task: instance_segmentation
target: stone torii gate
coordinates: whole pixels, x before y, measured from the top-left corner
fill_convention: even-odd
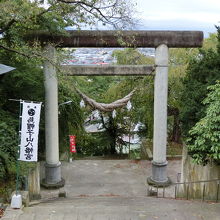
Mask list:
[[[154,120],[153,151],[152,174],[148,179],[148,184],[167,185],[170,181],[167,175],[166,144],[167,146],[167,107],[168,85],[168,62],[169,48],[193,48],[202,46],[203,38],[203,32],[199,31],[111,31],[68,31],[68,35],[51,35],[44,33],[32,34],[27,38],[31,39],[35,38],[46,44],[45,49],[46,54],[49,59],[55,62],[56,58],[56,54],[55,47],[51,46],[49,42],[55,43],[59,47],[109,47],[117,48],[120,47],[135,47],[133,48],[143,47],[156,48],[155,61],[155,66],[148,66],[144,65],[136,66],[115,66],[111,65],[103,66],[62,66],[73,75],[144,75],[151,74],[155,70],[154,103]],[[46,123],[45,127],[46,131],[46,159],[45,172],[46,176],[43,184],[47,187],[60,187],[64,185],[64,181],[61,175],[61,164],[59,160],[58,127],[58,95],[56,71],[55,67],[48,61],[44,61],[45,87],[45,117]]]

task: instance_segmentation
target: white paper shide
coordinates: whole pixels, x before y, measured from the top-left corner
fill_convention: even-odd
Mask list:
[[[19,160],[26,161],[37,161],[38,155],[38,141],[39,127],[40,115],[41,107],[41,103],[22,102],[23,106],[22,113],[21,136],[20,151],[20,155]]]

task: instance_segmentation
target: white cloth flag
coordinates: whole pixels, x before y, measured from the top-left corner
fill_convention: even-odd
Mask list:
[[[38,155],[38,143],[39,123],[40,119],[41,103],[35,103],[25,102],[23,101],[22,119],[21,132],[20,154],[19,160],[26,161],[37,161]]]

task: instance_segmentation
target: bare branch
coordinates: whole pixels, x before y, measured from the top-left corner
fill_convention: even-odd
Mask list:
[[[108,16],[103,15],[101,11],[97,8],[94,8],[90,9],[90,10],[85,7],[82,5],[79,6],[81,7],[86,11],[91,14],[95,17],[96,17],[95,13],[91,11],[93,11],[93,9],[94,9],[98,12],[101,17],[99,17],[99,19],[100,21],[114,25],[114,23],[110,22],[108,18],[106,17]]]
[[[0,48],[4,48],[3,49],[8,51],[11,52],[21,55],[27,58],[33,58],[33,55],[29,55],[25,53],[19,51],[11,48],[9,48],[3,45],[0,45]]]
[[[56,1],[68,4],[71,4],[84,5],[88,7],[93,8],[95,6],[95,2],[94,4],[90,4],[84,1],[79,1],[65,0],[58,0]]]
[[[80,7],[90,14],[92,15],[100,21],[104,23],[106,23],[112,25],[116,28],[117,28],[117,24],[116,20],[129,20],[128,17],[129,16],[114,16],[114,15],[113,11],[111,14],[108,10],[108,15],[103,13],[104,10],[114,8],[117,6],[118,2],[118,0],[116,0],[113,4],[106,6],[101,6],[100,4],[100,7],[96,6],[95,3],[90,4],[90,3],[84,1],[66,0],[56,0],[59,2],[70,4],[74,4]],[[94,11],[99,14],[99,16],[98,18]],[[114,19],[114,21],[111,20]]]
[[[101,7],[97,7],[96,8],[95,3],[91,4],[88,3],[83,1],[79,1],[65,0],[57,0],[60,2],[71,4],[76,4],[83,8],[85,10],[90,13],[92,13],[92,10],[96,10],[101,16],[101,17],[105,18],[105,16],[101,11],[102,8]],[[86,6],[90,8],[90,10],[85,8],[84,6]],[[110,7],[112,6],[107,6]],[[104,10],[104,7],[103,8]]]

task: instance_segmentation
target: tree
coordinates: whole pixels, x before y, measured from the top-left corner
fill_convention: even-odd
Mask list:
[[[169,140],[177,143],[181,143],[181,128],[180,124],[181,100],[181,94],[183,89],[183,85],[182,82],[186,74],[186,70],[188,66],[190,58],[191,57],[196,53],[197,53],[197,49],[191,49],[177,48],[175,49],[170,49],[169,70],[168,91],[168,129],[168,136]]]
[[[180,115],[180,101],[179,99],[182,87],[182,83],[181,80],[185,74],[184,71],[187,65],[186,59],[187,61],[186,55],[194,52],[189,50],[183,49],[171,49],[170,58],[169,78],[168,91],[168,114],[169,118],[168,123],[169,131],[169,139],[175,142],[180,143],[181,139],[180,124],[179,113]],[[153,133],[153,113],[154,91],[154,81],[152,77],[132,77],[129,82],[126,77],[125,83],[128,86],[137,84],[138,86],[137,94],[133,100],[136,111],[136,113],[134,114],[136,122],[139,121],[145,124],[147,137],[152,139]],[[114,53],[117,58],[117,62],[120,64],[154,64],[154,59],[147,57],[135,50],[132,49],[128,49],[124,51],[117,51]]]
[[[128,95],[122,99],[118,102],[117,101],[117,112],[116,117],[112,117],[112,112],[105,112],[111,110],[112,108],[115,112],[114,107],[115,106],[112,102],[115,101],[115,94],[110,94],[107,88],[111,84],[109,89],[113,90],[117,84],[116,78],[119,79],[118,77],[114,78],[114,77],[107,78],[109,77],[89,77],[90,88],[89,89],[90,93],[89,97],[84,98],[87,96],[77,89],[80,94],[88,105],[93,108],[96,106],[96,109],[100,111],[100,119],[94,120],[89,123],[98,123],[102,125],[105,131],[99,133],[97,141],[97,145],[101,145],[99,154],[116,154],[116,147],[118,144],[123,142],[122,135],[128,133],[127,124],[122,117],[126,115],[125,107],[119,107],[118,105],[126,105],[126,103],[130,98],[133,92]],[[88,116],[92,115],[91,114],[91,108],[86,108]],[[92,100],[91,97],[96,100],[100,100],[101,104]],[[108,105],[102,106],[101,103],[112,103]],[[96,156],[98,152],[94,149]],[[109,83],[109,79],[113,79],[110,81]],[[119,96],[117,99],[119,101]],[[102,91],[102,93],[98,92]]]
[[[12,1],[8,0],[1,0],[0,5],[1,9],[0,14],[0,33],[2,37],[0,40],[0,48],[24,56],[28,58],[33,57],[42,57],[40,50],[40,46],[36,43],[30,46],[27,42],[25,42],[24,36],[31,31],[45,31],[52,34],[59,33],[65,33],[65,29],[68,27],[76,28],[80,29],[82,26],[86,26],[90,27],[99,25],[100,21],[104,25],[112,25],[118,28],[122,28],[132,23],[131,15],[134,10],[134,4],[129,1],[121,0],[123,1],[113,0],[86,0],[80,1],[72,0],[50,0],[47,5],[41,5],[42,1],[16,0]]]
[[[203,102],[205,105],[205,116],[198,121],[195,125],[189,132],[189,137],[187,140],[188,152],[192,157],[196,163],[204,165],[213,161],[218,164],[220,164],[220,80],[216,84],[208,87],[209,92],[207,96]]]
[[[137,122],[146,120],[144,118],[151,117],[152,119],[152,115],[145,114],[144,116],[139,114],[144,108],[148,108],[152,110],[152,105],[144,105],[143,107],[141,102],[147,102],[150,100],[142,98],[147,94],[153,90],[146,90],[142,91],[145,87],[152,84],[152,76],[148,77],[100,77],[79,77],[77,81],[77,87],[86,94],[94,99],[99,102],[110,103],[123,97],[129,93],[135,88],[137,87],[137,91],[135,93],[132,98],[132,104],[134,107],[129,114],[125,107],[121,109],[116,110],[117,112],[116,117],[112,118],[112,113],[102,113],[101,115],[103,119],[102,122],[105,132],[99,134],[99,138],[96,138],[97,146],[103,146],[101,150],[99,147],[100,152],[114,154],[116,153],[116,146],[123,144],[125,144],[122,139],[122,136],[129,133],[129,129],[131,125]],[[123,64],[134,64],[153,63],[153,59],[145,57],[144,55],[133,49],[125,49],[124,51],[118,50],[113,52],[113,56],[117,57],[118,63]],[[148,130],[152,129],[152,123],[149,123]],[[85,114],[89,115],[91,112],[90,108],[89,111]],[[130,118],[126,120],[124,119],[129,117]],[[150,130],[149,135],[152,135]],[[85,135],[85,139],[88,135]],[[126,60],[124,59],[126,56]],[[140,85],[144,85],[143,87]]]
[[[9,127],[12,124],[12,130],[18,131],[18,123],[11,123],[13,120],[17,122],[18,116],[18,112],[19,106],[15,107],[16,103],[9,102],[9,98],[39,101],[44,101],[43,73],[41,68],[43,60],[47,59],[42,53],[40,44],[36,41],[32,45],[25,41],[25,36],[31,31],[45,31],[52,34],[59,33],[65,34],[67,26],[78,29],[86,25],[89,27],[100,24],[100,22],[104,25],[111,25],[123,28],[127,24],[132,24],[131,15],[130,11],[134,9],[131,2],[123,0],[122,1],[112,0],[85,0],[81,1],[59,0],[51,0],[46,4],[42,4],[42,1],[34,0],[2,0],[0,3],[0,59],[2,63],[15,67],[17,69],[11,73],[0,76],[0,108],[1,123],[7,123],[0,126],[8,126],[7,130],[11,131]],[[67,80],[63,79],[59,81],[59,100],[62,101],[74,100],[74,106],[62,106],[60,109],[61,143],[65,144],[64,137],[67,133],[81,129],[82,125],[83,117],[81,112],[77,106],[79,100],[75,93],[68,86]],[[40,133],[40,150],[44,152],[44,119],[42,118]],[[65,50],[58,50],[60,56]],[[5,146],[2,141],[0,145]]]
[[[133,117],[132,118],[132,123],[142,122],[145,126],[145,130],[143,130],[143,135],[151,139],[153,135],[153,110],[154,90],[153,92],[154,81],[152,76],[140,77],[135,76],[133,77],[121,77],[121,79],[115,87],[109,89],[108,92],[112,96],[124,95],[135,88],[136,91],[132,99],[132,105],[133,107],[131,112]],[[154,59],[150,57],[147,57],[138,51],[134,49],[130,48],[131,49],[120,50],[116,50],[113,54],[117,60],[117,64],[122,65],[127,65],[154,64]]]
[[[220,73],[220,61],[219,57],[220,53],[220,30],[217,26],[217,35],[212,34],[208,40],[205,48],[199,51],[199,52],[191,61],[188,68],[186,76],[183,82],[184,88],[183,92],[184,98],[182,101],[182,110],[183,112],[182,117],[184,132],[187,137],[187,145],[189,153],[196,163],[204,165],[208,163],[214,162],[219,164],[220,160],[219,139],[220,135],[219,130],[219,109],[220,105],[219,101],[220,89],[219,81],[215,81],[219,79]],[[207,86],[209,91],[207,96]],[[216,47],[212,48],[214,44]]]
[[[102,113],[101,116],[103,126],[105,129],[104,133],[107,138],[109,146],[108,147],[107,153],[109,153],[112,155],[117,153],[116,148],[119,144],[125,144],[122,139],[122,136],[127,133],[125,125],[125,123],[119,123],[122,121],[118,118],[121,117],[121,113],[120,115],[117,113],[116,117],[113,117],[111,112],[110,113],[104,114],[107,120],[105,122],[104,117]],[[121,110],[117,111],[118,113]]]
[[[73,84],[77,81],[77,79],[73,77],[66,77],[61,75],[60,77],[59,75],[59,103],[63,103],[67,101],[73,101],[68,105],[60,105],[59,108],[59,143],[60,146],[59,149],[61,153],[66,152],[69,141],[68,135],[73,134],[77,136],[77,142],[80,146],[83,141],[82,138],[85,132],[83,128],[84,120],[85,119],[83,110],[81,109],[80,108],[80,98],[76,92],[73,88]]]
[[[198,59],[201,55],[201,50],[196,48],[177,48],[173,49],[170,49],[169,70],[169,79],[168,92],[169,90],[168,99],[168,115],[173,117],[169,117],[169,123],[172,127],[170,132],[170,140],[177,142],[181,142],[182,130],[183,128],[183,133],[185,136],[189,128],[185,128],[188,126],[188,116],[191,117],[191,113],[186,113],[187,109],[185,108],[192,108],[191,103],[189,103],[189,97],[188,93],[192,94],[195,89],[191,89],[190,86],[186,88],[186,84],[197,80],[197,77],[188,78],[191,73],[190,67],[193,61]],[[202,50],[205,51],[211,50],[216,51],[217,40],[216,33],[211,33],[209,37],[205,39],[203,45]],[[198,70],[196,74],[199,74]]]
[[[220,40],[218,40],[218,46],[215,48],[208,49],[203,48],[191,58],[188,66],[186,72],[186,74],[183,80],[183,88],[182,93],[180,97],[181,103],[181,117],[183,132],[186,137],[188,132],[201,118],[205,117],[205,110],[204,106],[201,101],[206,97],[207,91],[207,87],[211,85],[215,84],[216,80],[218,80],[220,75],[220,58],[219,60],[220,53],[219,47]],[[218,39],[220,33],[218,27]]]

